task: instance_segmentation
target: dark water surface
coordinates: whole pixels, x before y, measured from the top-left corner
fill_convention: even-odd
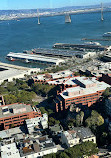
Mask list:
[[[46,17],[41,17],[41,24],[37,25],[37,18],[22,19],[19,21],[14,20],[10,21],[0,21],[0,61],[3,62],[11,63],[13,63],[5,59],[6,56],[10,51],[15,52],[23,52],[23,50],[29,50],[35,48],[52,48],[53,44],[58,42],[65,43],[73,43],[75,44],[82,43],[84,42],[80,40],[83,38],[102,38],[103,33],[107,32],[111,32],[111,12],[108,12],[104,13],[104,19],[103,23],[100,19],[100,13],[93,13],[83,14],[73,15],[71,16],[72,22],[71,24],[65,24],[64,16]],[[13,64],[21,65],[31,67],[37,67],[44,68],[44,66],[43,65],[35,64],[27,64],[16,61]],[[106,45],[111,45],[111,41],[102,41],[101,44]]]

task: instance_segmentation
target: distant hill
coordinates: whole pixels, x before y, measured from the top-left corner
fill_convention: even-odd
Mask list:
[[[51,9],[50,8],[44,9],[39,9],[39,12],[57,12],[68,11],[80,9],[86,9],[90,8],[88,9],[93,8],[99,8],[100,6],[100,4],[96,5],[92,5],[86,6],[68,6],[59,8],[55,8]],[[28,13],[33,14],[31,13],[36,13],[37,11],[37,9],[22,9],[20,10],[0,10],[0,15],[8,15],[13,14],[24,13],[24,14]],[[108,8],[110,6],[111,8],[111,3],[104,3],[103,6],[104,8]]]

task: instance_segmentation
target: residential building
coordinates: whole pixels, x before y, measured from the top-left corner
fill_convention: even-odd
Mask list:
[[[89,128],[81,127],[76,127],[72,128],[77,132],[77,134],[79,137],[80,138],[80,142],[93,141],[91,142],[96,143],[96,138],[94,134],[93,134]]]
[[[52,81],[58,79],[65,78],[69,78],[67,77],[72,76],[73,73],[69,70],[63,70],[65,71],[60,71],[56,73],[50,73],[37,75],[32,77],[32,79],[35,81],[33,82],[46,83],[49,81]]]
[[[26,134],[26,131],[24,126],[21,126],[17,127],[5,130],[0,131],[0,138],[4,139],[4,140],[9,138],[9,139],[13,137],[14,139],[14,135],[22,134]]]
[[[57,148],[55,144],[51,138],[47,138],[49,137],[47,135],[39,137],[40,138],[34,138],[29,137],[30,135],[26,138],[25,136],[24,139],[19,139],[16,141],[12,143],[8,143],[2,142],[4,143],[0,144],[1,154],[1,158],[16,158],[14,157],[19,158],[39,158],[43,156],[48,154],[55,153],[57,152]]]
[[[62,143],[67,145],[67,147],[73,147],[75,145],[79,144],[80,139],[77,135],[77,132],[73,130],[67,130],[69,131],[64,131],[61,135],[61,137]]]
[[[17,148],[15,143],[10,143],[12,144],[8,144],[1,146],[1,158],[20,158],[20,154],[18,149]]]
[[[81,127],[75,127],[71,130],[65,131],[61,134],[61,139],[62,143],[67,145],[67,147],[73,147],[75,145],[79,144],[83,142],[90,141],[94,141],[92,142],[96,143],[96,138],[94,134],[93,134],[89,128]]]
[[[41,129],[41,128],[44,129],[48,128],[48,116],[46,113],[42,115],[42,116],[29,119],[26,120],[26,123],[29,134],[30,134],[36,130]]]
[[[73,87],[68,86],[68,88],[66,88],[66,85],[62,90],[61,88],[61,92],[57,93],[56,99],[54,99],[54,103],[56,111],[56,112],[61,111],[67,109],[73,102],[75,105],[82,104],[80,105],[85,105],[89,107],[98,101],[99,101],[102,94],[108,86],[109,87],[111,86],[109,85],[104,82],[100,82],[94,77],[89,77],[91,78],[85,77],[76,77],[70,80],[73,82]]]
[[[8,129],[13,126],[14,127],[19,126],[25,123],[23,122],[27,119],[35,118],[36,117],[41,116],[41,113],[39,109],[34,107],[30,107],[32,106],[30,105],[16,103],[14,104],[4,105],[0,106],[0,130],[7,129]]]
[[[48,136],[43,136],[41,137],[40,137],[36,139],[30,139],[28,138],[24,140],[21,140],[18,144],[19,147],[20,145],[20,156],[23,158],[38,158],[48,154],[55,153],[57,152],[57,148],[55,144],[50,137],[49,139]]]

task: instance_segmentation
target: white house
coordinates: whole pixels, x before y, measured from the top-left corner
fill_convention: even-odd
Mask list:
[[[28,129],[29,134],[31,134],[34,130],[36,128],[40,128],[44,129],[48,128],[48,116],[46,113],[41,116],[43,117],[39,117],[28,119],[26,120],[26,124]]]

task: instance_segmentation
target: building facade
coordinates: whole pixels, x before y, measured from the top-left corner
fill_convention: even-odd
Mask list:
[[[90,78],[84,77],[77,77],[73,79],[73,82],[76,84],[72,86],[74,87],[69,87],[68,85],[68,88],[64,87],[64,89],[59,93],[58,94],[54,100],[54,104],[55,106],[56,112],[61,111],[68,109],[68,108],[72,103],[76,105],[80,104],[83,105],[87,105],[89,107],[98,101],[99,101],[101,96],[107,87],[110,87],[110,85],[106,84],[107,83],[97,81],[95,77]]]
[[[30,135],[33,131],[34,133],[34,129],[38,128],[37,129],[43,128],[41,129],[44,129],[48,128],[48,116],[46,113],[42,115],[42,116],[34,118],[28,119],[26,121],[27,128]]]
[[[102,80],[108,84],[111,85],[111,74],[102,74]]]
[[[61,134],[61,138],[62,144],[66,144],[68,148],[69,147],[72,147],[83,142],[89,141],[93,141],[91,142],[96,143],[96,138],[94,134],[93,134],[89,128],[81,127],[75,127],[71,130],[65,131]]]
[[[32,109],[31,105],[21,104],[16,103],[14,104],[0,106],[0,130],[6,129],[10,129],[9,128],[18,126],[24,124],[24,121],[27,119],[35,118],[36,117],[41,116],[41,113],[39,109],[35,109],[34,106]]]

